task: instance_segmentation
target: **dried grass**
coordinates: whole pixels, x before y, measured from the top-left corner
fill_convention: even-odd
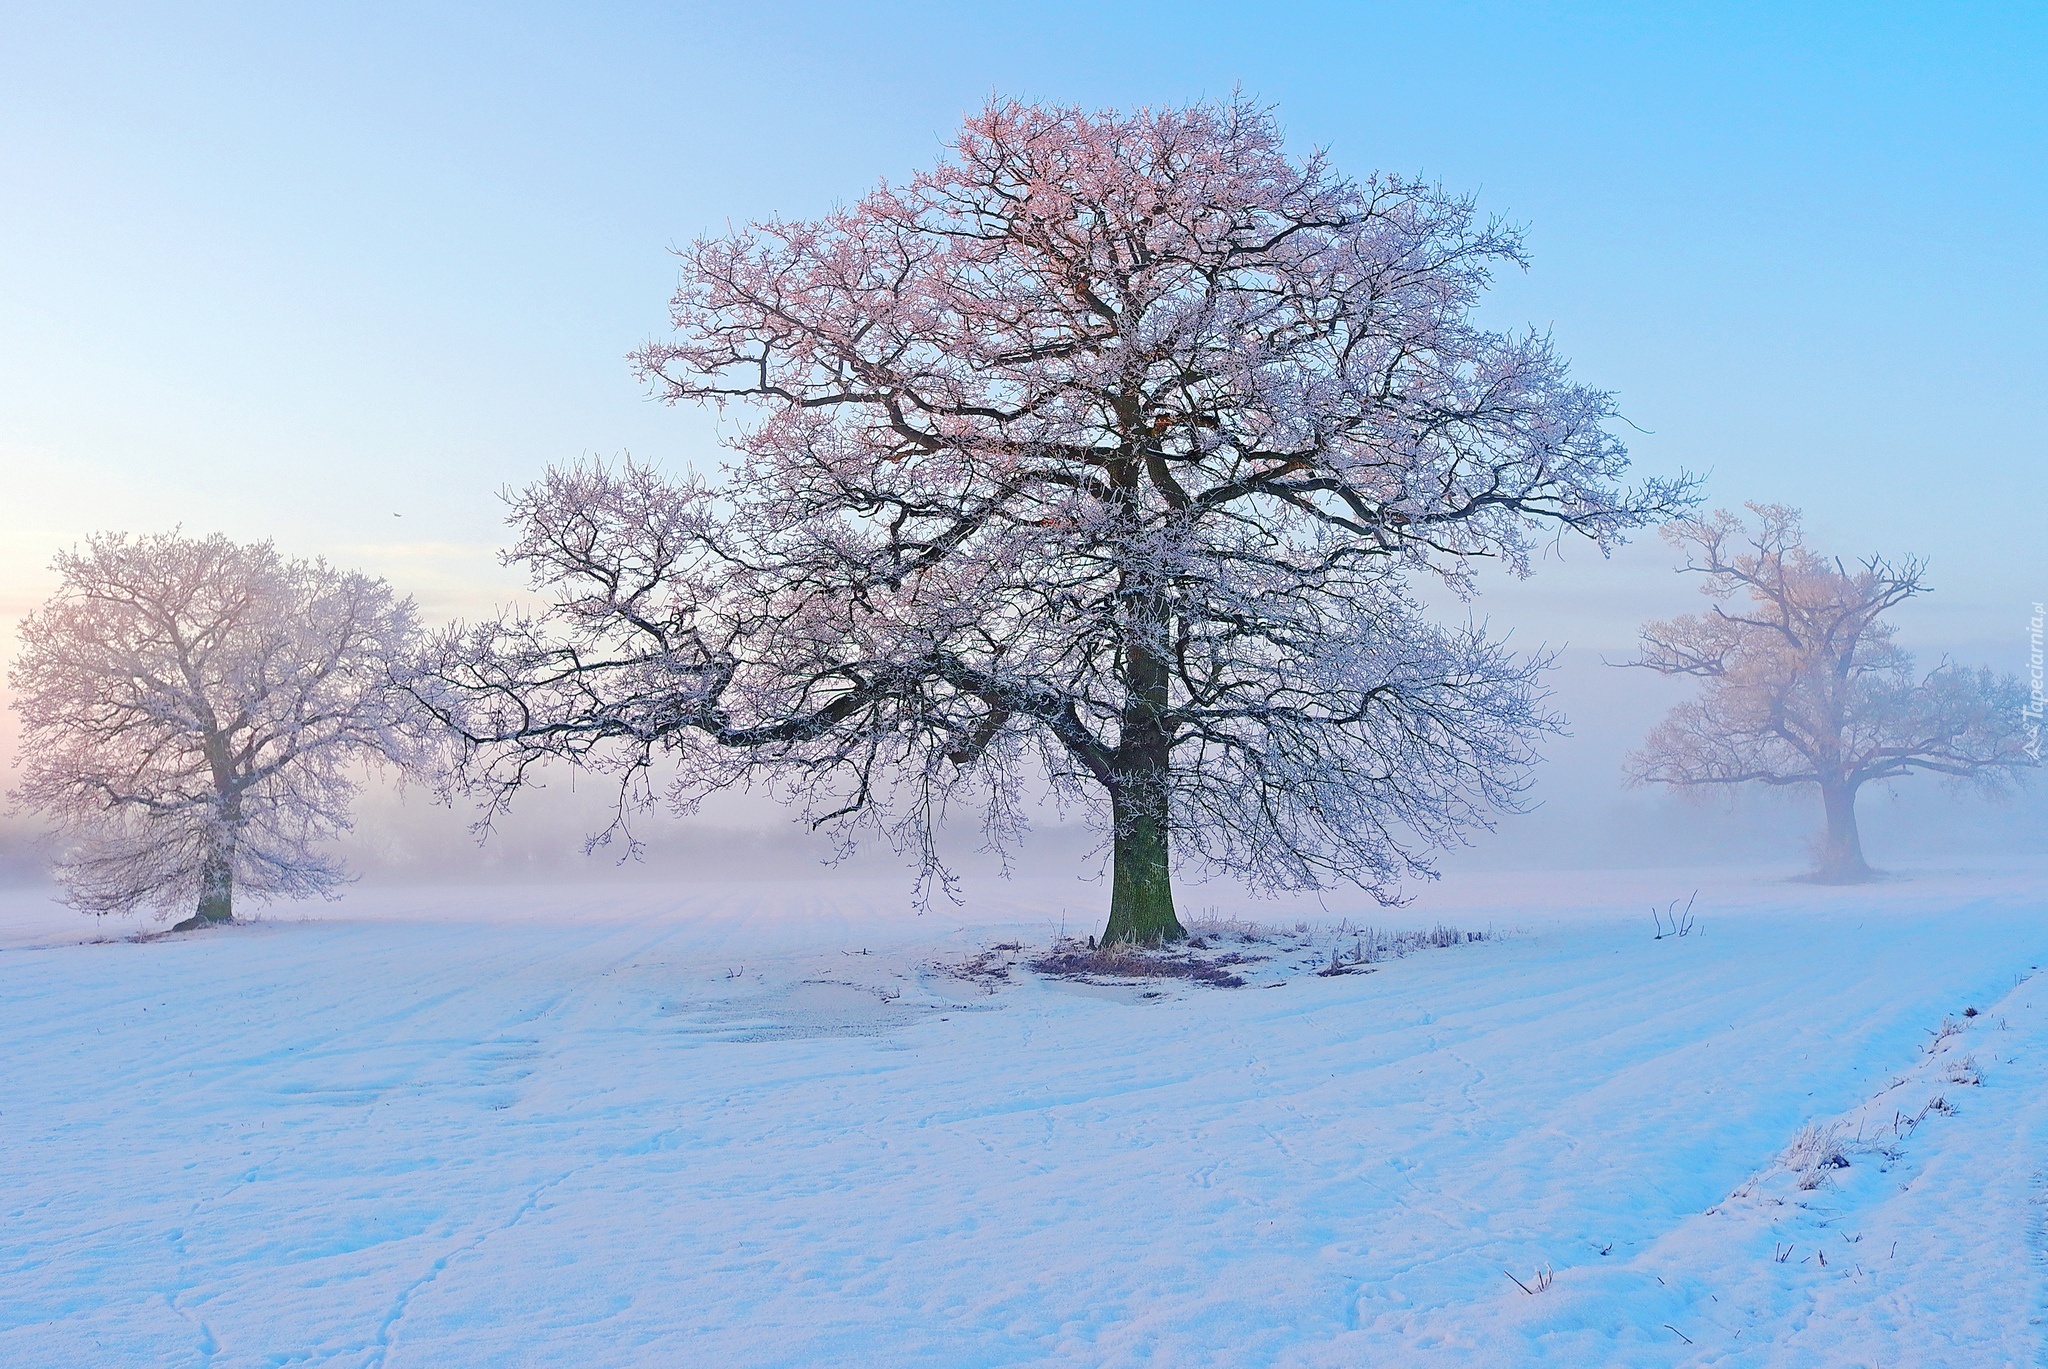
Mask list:
[[[1840,1137],[1841,1124],[1836,1123],[1823,1127],[1808,1125],[1799,1132],[1782,1157],[1781,1165],[1796,1176],[1796,1185],[1802,1191],[1812,1191],[1826,1183],[1834,1171],[1851,1167]]]
[[[1329,963],[1317,973],[1325,975],[1351,973],[1360,968],[1391,959],[1398,959],[1421,950],[1438,949],[1491,939],[1491,931],[1468,931],[1437,923],[1433,928],[1410,931],[1388,931],[1367,926],[1341,927],[1331,950]]]
[[[1123,943],[1096,948],[1072,938],[1062,938],[1044,955],[1028,963],[1035,972],[1053,977],[1082,980],[1156,978],[1178,978],[1220,987],[1242,987],[1246,981],[1227,967],[1248,963],[1259,958],[1235,952],[1206,957],[1183,950],[1142,947]]]

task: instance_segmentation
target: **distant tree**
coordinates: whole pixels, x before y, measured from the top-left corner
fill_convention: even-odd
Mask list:
[[[1925,676],[1916,676],[1912,656],[1896,644],[1886,612],[1926,590],[1922,560],[1871,557],[1852,569],[1805,546],[1799,511],[1782,506],[1750,504],[1756,526],[1727,511],[1665,527],[1665,539],[1687,553],[1686,571],[1703,575],[1702,593],[1737,605],[1645,625],[1638,667],[1704,681],[1699,697],[1675,707],[1629,760],[1630,781],[1698,790],[1752,783],[1818,788],[1826,818],[1816,877],[1845,882],[1870,878],[1855,818],[1855,798],[1863,785],[1929,772],[1992,795],[2004,793],[2034,761],[2025,750],[2025,690],[2018,680],[1945,662]]]
[[[8,675],[23,726],[15,800],[53,821],[63,847],[55,870],[73,906],[98,914],[145,907],[197,907],[183,927],[231,920],[235,890],[263,897],[323,893],[346,878],[339,864],[312,848],[345,829],[360,764],[405,758],[409,746],[388,668],[417,632],[413,607],[378,580],[312,562],[283,560],[270,545],[167,536],[102,535],[54,560],[61,587],[21,625],[22,647]]]
[[[1318,155],[1291,161],[1269,113],[1239,102],[1122,114],[997,102],[970,119],[940,165],[814,222],[762,224],[686,248],[673,337],[637,356],[660,397],[752,408],[727,480],[670,484],[638,465],[560,470],[511,499],[520,560],[555,606],[448,638],[427,695],[469,743],[471,774],[501,802],[547,757],[616,766],[630,791],[659,759],[681,767],[672,798],[685,808],[721,785],[777,779],[844,834],[879,827],[942,879],[931,838],[950,800],[972,791],[998,848],[1021,827],[1019,796],[1037,776],[1103,821],[1113,862],[1108,941],[1179,938],[1169,873],[1177,856],[1277,889],[1350,881],[1379,895],[1494,806],[1513,804],[1532,738],[1547,729],[1536,670],[1475,629],[1442,629],[1419,612],[1405,581],[1425,569],[1463,585],[1471,558],[1494,557],[1525,574],[1533,535],[1571,529],[1604,545],[1685,505],[1683,484],[1627,493],[1607,395],[1573,384],[1544,337],[1486,332],[1471,317],[1494,269],[1523,262],[1520,237],[1438,186],[1392,177],[1344,180]]]

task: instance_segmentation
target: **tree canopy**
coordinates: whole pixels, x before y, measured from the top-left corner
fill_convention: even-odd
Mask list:
[[[1495,270],[1524,263],[1520,234],[1439,186],[1399,177],[1343,178],[1319,154],[1290,158],[1270,112],[1243,101],[1121,113],[998,102],[969,119],[939,165],[814,221],[759,223],[685,248],[671,335],[636,354],[638,369],[663,400],[740,406],[735,459],[721,480],[666,481],[642,465],[561,469],[511,499],[520,560],[553,606],[449,635],[420,691],[467,741],[471,776],[502,802],[548,756],[613,767],[645,797],[656,762],[679,768],[669,796],[685,807],[723,785],[769,777],[845,834],[878,827],[938,872],[933,833],[954,801],[972,796],[989,840],[1002,847],[1021,825],[1020,798],[1035,776],[1102,819],[1112,852],[1111,940],[1178,936],[1167,870],[1175,857],[1213,865],[1269,889],[1352,882],[1380,894],[1515,794],[1534,738],[1550,727],[1532,660],[1518,660],[1477,627],[1443,628],[1418,608],[1407,580],[1425,572],[1463,588],[1476,557],[1525,573],[1537,539],[1578,532],[1603,546],[1687,505],[1684,480],[1628,489],[1609,395],[1573,382],[1546,336],[1482,329],[1472,315]]]
[[[345,829],[360,763],[404,759],[417,750],[390,669],[417,634],[414,609],[380,580],[281,557],[271,545],[165,534],[137,538],[105,534],[55,558],[59,591],[24,621],[9,681],[23,725],[22,776],[13,797],[54,821],[62,844],[56,872],[74,906],[97,913],[196,905],[195,921],[227,920],[235,888],[260,897],[324,893],[347,877],[340,865],[316,846]]]
[[[1698,696],[1675,707],[1628,762],[1631,782],[1700,790],[1747,784],[1819,787],[1827,819],[1818,866],[1822,877],[1847,881],[1869,876],[1853,809],[1861,786],[1927,772],[1991,795],[2003,794],[2034,760],[2026,751],[2025,691],[2018,679],[1944,662],[1922,677],[1885,614],[1927,590],[1923,561],[1872,556],[1852,568],[1807,547],[1799,511],[1780,505],[1750,504],[1754,525],[1728,511],[1667,526],[1665,538],[1687,553],[1686,571],[1703,576],[1701,591],[1719,602],[1707,612],[1644,625],[1638,667],[1704,681]]]

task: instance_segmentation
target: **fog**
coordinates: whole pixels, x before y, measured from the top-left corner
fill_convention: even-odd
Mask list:
[[[1646,673],[1608,667],[1597,650],[1566,649],[1552,675],[1553,705],[1567,717],[1570,735],[1546,742],[1543,761],[1530,772],[1529,811],[1501,816],[1493,832],[1472,831],[1467,845],[1440,854],[1443,870],[1629,869],[1714,866],[1781,867],[1788,876],[1800,872],[1820,817],[1818,795],[1809,788],[1774,791],[1757,786],[1701,798],[1623,788],[1622,759],[1685,687]],[[808,830],[791,810],[760,791],[713,796],[688,818],[657,810],[635,815],[632,828],[645,847],[637,859],[626,859],[619,843],[585,855],[583,840],[609,823],[616,789],[606,777],[556,770],[546,788],[522,797],[489,838],[480,842],[468,831],[474,813],[437,807],[417,792],[404,796],[384,786],[367,794],[349,849],[357,868],[376,879],[781,879],[900,873],[907,891],[912,871],[878,838],[836,865],[833,842]],[[1864,789],[1859,805],[1866,848],[1876,866],[2048,851],[2048,795],[2038,783],[2007,804],[1959,794],[1932,776]],[[1032,831],[1011,857],[1014,871],[1032,876],[1092,877],[1100,868],[1095,834],[1079,814],[1047,804],[1032,811]],[[1001,877],[999,860],[981,851],[972,811],[958,813],[942,849],[969,897],[981,882]]]
[[[1772,791],[1755,785],[1701,799],[1623,788],[1623,757],[1690,685],[1610,663],[1628,660],[1634,626],[1646,618],[1693,611],[1699,602],[1692,583],[1671,573],[1671,554],[1652,536],[1607,561],[1584,551],[1553,555],[1524,583],[1492,575],[1468,604],[1438,592],[1434,607],[1445,618],[1478,617],[1524,650],[1553,649],[1552,706],[1566,718],[1567,734],[1546,740],[1527,795],[1529,807],[1436,857],[1444,872],[1746,867],[1797,875],[1819,823],[1819,799],[1809,788]],[[356,808],[356,827],[337,848],[366,883],[622,882],[895,880],[908,898],[915,872],[878,838],[840,861],[829,838],[809,831],[791,808],[762,791],[715,794],[687,818],[659,808],[632,816],[641,851],[629,857],[622,841],[585,853],[585,841],[609,824],[618,792],[610,777],[557,766],[483,837],[474,831],[476,809],[440,804],[425,790],[372,776]],[[1872,864],[1918,866],[2048,851],[2048,790],[2037,782],[2008,804],[1957,794],[1933,776],[1865,788],[1858,808]],[[1901,638],[1925,669],[1943,657],[2009,671],[2024,669],[2024,604],[2014,604],[2002,638],[1984,632],[1997,619],[1996,605],[1942,605],[1938,592],[1900,612]],[[1046,804],[1031,810],[1032,830],[1010,858],[1012,873],[1029,878],[1073,878],[1079,908],[1108,902],[1096,836],[1081,813]],[[1004,865],[981,846],[972,811],[962,811],[941,845],[964,900],[994,889]],[[0,818],[0,881],[21,884],[45,880],[45,858],[32,820],[11,812]],[[418,577],[430,615],[464,601],[457,579]],[[18,731],[11,710],[0,721],[0,763],[12,768]],[[11,614],[0,647],[13,651]],[[387,569],[407,589],[402,564]]]
[[[1730,866],[1801,869],[1820,817],[1818,797],[1810,788],[1775,791],[1756,786],[1701,798],[1623,788],[1622,759],[1682,689],[1656,676],[1608,667],[1595,651],[1566,650],[1552,676],[1553,704],[1568,716],[1571,735],[1547,742],[1544,761],[1531,772],[1530,811],[1500,816],[1495,831],[1469,833],[1469,844],[1440,854],[1443,870],[1625,869]],[[348,851],[355,867],[374,880],[521,879],[570,880],[789,879],[898,874],[908,890],[912,871],[878,838],[841,863],[830,840],[809,831],[790,809],[761,792],[716,795],[688,818],[659,809],[634,816],[633,831],[645,846],[637,859],[626,859],[621,842],[585,855],[584,840],[608,824],[615,790],[606,777],[555,771],[546,788],[522,797],[487,840],[472,835],[473,811],[436,806],[423,795],[380,786],[367,792]],[[1867,850],[1876,866],[2048,851],[2048,793],[2038,784],[2006,804],[1958,794],[1932,776],[1864,789],[1859,808]],[[1080,814],[1046,805],[1032,812],[1033,828],[1010,861],[1018,874],[1088,878],[1100,871],[1095,835]],[[1000,878],[1000,862],[981,850],[971,811],[958,815],[942,849],[968,897],[984,881]]]
[[[673,472],[717,463],[717,416],[651,404],[621,357],[662,330],[676,266],[663,247],[761,217],[807,218],[931,162],[939,140],[992,91],[1099,106],[1176,102],[1241,88],[1277,105],[1297,148],[1325,147],[1351,175],[1379,169],[1436,178],[1527,230],[1534,269],[1500,273],[1482,320],[1552,334],[1578,377],[1618,396],[1637,478],[1700,470],[1712,506],[1767,499],[1802,506],[1818,548],[1929,556],[1936,593],[1898,613],[1901,641],[1920,656],[2023,670],[2028,605],[2048,591],[2048,559],[2027,485],[2045,425],[2042,220],[2040,52],[2002,12],[1851,23],[1822,10],[1773,16],[1767,38],[1740,12],[1558,16],[1520,5],[1465,12],[1326,6],[1154,13],[1056,5],[935,8],[876,45],[871,14],[830,6],[766,31],[754,13],[697,7],[464,16],[460,13],[130,14],[112,25],[84,9],[41,6],[0,51],[0,162],[14,195],[0,223],[0,359],[0,658],[12,657],[14,623],[54,588],[48,556],[98,530],[222,532],[386,576],[434,621],[485,614],[520,588],[493,558],[503,533],[493,492],[581,454],[632,452]],[[1444,616],[1480,615],[1522,649],[1560,652],[1552,686],[1571,735],[1547,741],[1522,813],[1442,856],[1444,869],[1612,868],[1727,863],[1797,871],[1819,807],[1809,795],[1745,792],[1703,805],[1620,787],[1621,760],[1682,688],[1603,663],[1627,658],[1636,625],[1698,604],[1648,533],[1609,562],[1579,547],[1546,558],[1526,584],[1486,576],[1474,601],[1433,600]],[[642,815],[643,861],[580,850],[608,807],[603,781],[559,772],[479,845],[467,814],[381,784],[365,792],[342,853],[366,880],[825,878],[830,848],[762,794],[718,796],[690,819]],[[1993,807],[1921,778],[1862,796],[1866,846],[1878,865],[2044,848],[2043,795]],[[1026,872],[1089,869],[1086,826],[1049,810],[1017,857]],[[0,811],[0,880],[42,879],[31,822]],[[967,828],[946,843],[970,898],[994,868]],[[886,850],[862,852],[852,869],[910,882]],[[0,779],[15,752],[15,719],[0,709]],[[1915,345],[1912,323],[1940,320],[1940,345]]]

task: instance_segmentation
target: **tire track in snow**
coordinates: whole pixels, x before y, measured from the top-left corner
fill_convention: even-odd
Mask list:
[[[66,1186],[107,1184],[97,1211],[130,1205],[151,1232],[165,1144],[203,1147],[211,1113],[284,1118],[311,1138],[236,1204],[237,1238],[297,1222],[289,1240],[193,1243],[209,1322],[239,1361],[267,1350],[367,1359],[381,1329],[377,1363],[510,1361],[544,1343],[565,1362],[603,1362],[622,1345],[658,1345],[649,1362],[878,1361],[914,1345],[928,1362],[1401,1363],[1420,1356],[1419,1337],[1458,1336],[1544,1308],[1506,1286],[1494,1261],[1560,1252],[1583,1231],[1636,1238],[1727,1191],[1802,1113],[1839,1111],[1863,1061],[1888,1059],[1934,1005],[1961,1000],[2032,925],[2013,917],[1988,930],[1945,917],[1878,944],[1796,915],[1713,956],[1616,931],[1544,936],[1347,980],[1295,984],[1306,1012],[1281,1022],[1248,995],[1215,994],[1155,1009],[1076,1004],[1020,989],[1006,1012],[919,1030],[901,1057],[839,1040],[680,1049],[653,1013],[660,988],[727,951],[773,968],[796,933],[652,912],[631,926],[476,926],[441,935],[397,924],[348,944],[386,949],[363,963],[294,965],[280,938],[192,968],[193,1022],[220,1013],[267,973],[304,985],[234,1015],[311,1044],[356,1013],[393,1008],[425,972],[488,985],[374,1034],[363,1070],[423,1085],[389,1092],[372,1113],[302,1102],[257,1114],[262,1076],[304,1055],[243,1051],[234,1079],[191,1102],[148,1095],[178,1085],[166,1071],[136,1088],[120,1076],[158,1036],[154,996],[147,1031],[71,1043],[46,1035],[10,1066],[37,1100],[55,1097],[37,1072],[109,1080],[91,1152],[42,1166],[63,1117],[0,1120],[39,1216],[16,1229],[24,1253],[140,1287],[163,1247],[80,1248]],[[471,1112],[448,1043],[533,1036],[547,1047],[525,1109],[507,1118]],[[324,1253],[317,1224],[412,1201],[435,1208],[434,1229]],[[674,1234],[681,1202],[697,1232],[740,1233],[751,1243],[743,1263]],[[532,1027],[514,1021],[550,975],[577,987]],[[110,1302],[77,1315],[141,1345],[132,1307]],[[632,1167],[623,1160],[682,1118],[677,1155]],[[637,941],[676,966],[601,977]],[[1215,1164],[1214,1189],[1143,1182]],[[302,959],[343,943],[296,937]],[[1283,1158],[1256,1125],[1270,1124],[1294,1152]],[[1608,1343],[1577,1363],[1630,1359]],[[63,1295],[46,1271],[38,1308]]]
[[[1631,1364],[1702,1364],[1769,1345],[1772,1363],[2048,1363],[2041,1337],[2042,1273],[2048,1262],[2048,1170],[2048,1014],[2037,1010],[2025,980],[1959,1032],[1939,1034],[1862,1103],[1810,1125],[1836,1129],[1851,1158],[1843,1169],[1820,1168],[1815,1188],[1797,1184],[1782,1155],[1763,1157],[1755,1174],[1723,1202],[1675,1224],[1634,1257],[1606,1266],[1562,1271],[1550,1304],[1526,1321],[1529,1359],[1593,1354],[1582,1330],[1603,1316],[1642,1328],[1678,1325],[1694,1344],[1644,1347]],[[2001,1290],[1998,1270],[2025,1266],[2023,1297]],[[1995,1050],[1995,1063],[1973,1072],[1968,1062]],[[2021,1306],[2028,1308],[2025,1331],[2009,1324]],[[1893,1137],[1887,1122],[1902,1109],[1906,1121]],[[2020,1027],[2010,1044],[2002,1038],[2009,1016]],[[1941,1101],[1913,1120],[1921,1099]],[[2014,1335],[2028,1344],[2015,1355]]]

